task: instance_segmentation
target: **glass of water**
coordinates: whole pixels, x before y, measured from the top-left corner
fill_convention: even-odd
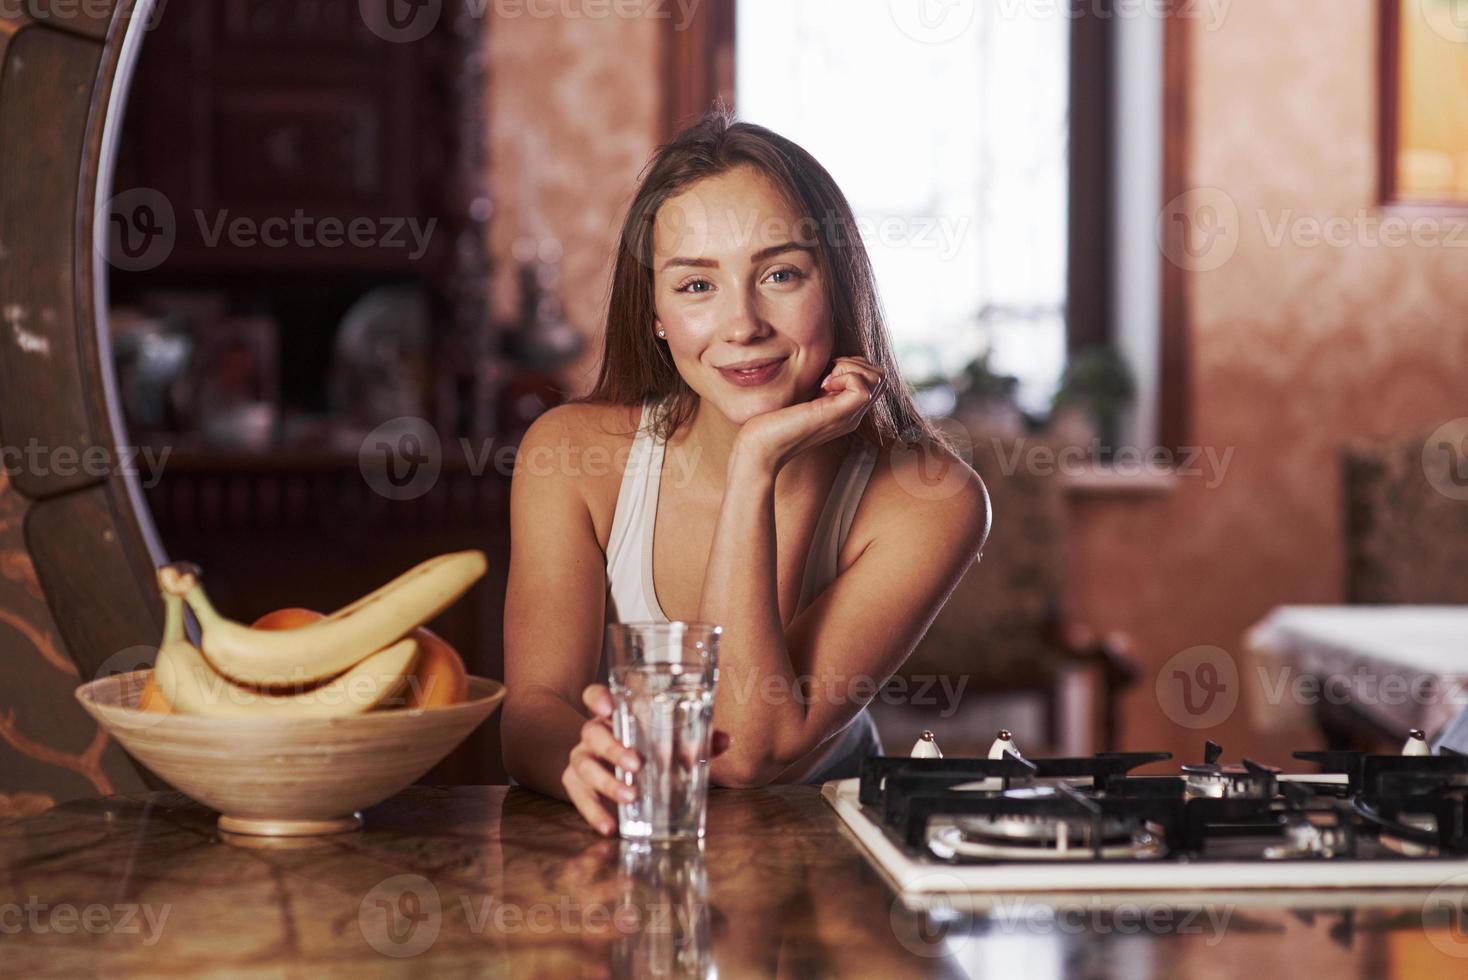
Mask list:
[[[710,624],[675,621],[609,624],[606,645],[615,737],[638,754],[642,765],[634,772],[617,767],[617,777],[638,792],[631,802],[618,804],[620,837],[631,840],[698,840],[704,836],[713,704],[717,675],[717,650],[722,627]]]

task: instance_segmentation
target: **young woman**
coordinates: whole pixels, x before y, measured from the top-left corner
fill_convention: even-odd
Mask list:
[[[625,220],[614,270],[601,370],[593,393],[539,417],[521,442],[512,487],[512,548],[505,619],[507,697],[502,724],[505,766],[516,782],[572,802],[593,828],[610,835],[621,786],[611,768],[640,763],[610,732],[611,703],[601,656],[605,623],[650,620],[708,621],[722,626],[711,780],[726,787],[822,780],[853,774],[863,756],[882,751],[865,706],[912,650],[984,543],[990,519],[984,485],[915,409],[897,373],[868,260],[851,209],[827,171],[799,145],[716,110],[660,148],[645,172]]]

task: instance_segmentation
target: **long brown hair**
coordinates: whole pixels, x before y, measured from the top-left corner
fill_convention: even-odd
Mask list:
[[[814,226],[813,246],[835,332],[834,356],[860,356],[884,368],[888,385],[864,416],[858,432],[870,444],[883,445],[890,441],[949,443],[919,412],[902,380],[891,347],[871,265],[849,203],[827,170],[801,146],[760,125],[735,121],[731,110],[719,104],[658,149],[640,176],[640,183],[623,223],[612,280],[601,365],[594,389],[581,400],[636,406],[648,397],[669,398],[668,410],[652,423],[657,434],[666,440],[692,417],[698,397],[677,371],[665,342],[656,338],[652,253],[654,221],[663,203],[697,181],[748,163],[770,178],[803,221],[798,227]]]

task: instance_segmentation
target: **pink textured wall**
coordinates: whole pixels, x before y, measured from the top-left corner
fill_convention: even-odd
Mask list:
[[[1132,632],[1149,670],[1125,707],[1124,746],[1198,753],[1204,734],[1224,742],[1230,756],[1246,751],[1277,765],[1288,761],[1289,739],[1266,739],[1250,726],[1253,667],[1241,649],[1242,633],[1277,604],[1342,602],[1344,552],[1337,452],[1348,439],[1425,432],[1468,411],[1468,245],[1372,245],[1376,205],[1376,0],[1234,0],[1221,30],[1193,29],[1189,187],[1221,189],[1238,209],[1236,251],[1216,268],[1190,274],[1194,443],[1235,452],[1221,484],[1210,490],[1194,477],[1163,497],[1087,498],[1077,503],[1074,579],[1078,607],[1093,624]],[[1154,686],[1158,671],[1172,655],[1201,643],[1223,647],[1235,659],[1244,682],[1240,704],[1218,728],[1194,731],[1167,720]],[[1270,243],[1270,235],[1293,209],[1295,218],[1342,218],[1351,224],[1347,244]]]
[[[613,255],[608,243],[614,242],[640,170],[655,147],[661,102],[660,41],[664,22],[650,17],[525,16],[488,18],[491,190],[497,207],[491,221],[490,248],[496,271],[493,286],[497,317],[514,316],[517,291],[514,275],[517,255],[536,254],[561,261],[565,313],[588,339],[585,356],[563,376],[575,395],[589,389],[598,357]]]

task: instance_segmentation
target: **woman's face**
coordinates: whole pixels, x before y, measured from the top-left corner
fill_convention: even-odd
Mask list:
[[[698,395],[738,426],[751,417],[813,398],[833,356],[834,332],[814,251],[816,228],[811,220],[801,220],[762,171],[747,165],[701,180],[664,202],[658,212],[653,235],[654,298],[657,321],[680,375]]]

